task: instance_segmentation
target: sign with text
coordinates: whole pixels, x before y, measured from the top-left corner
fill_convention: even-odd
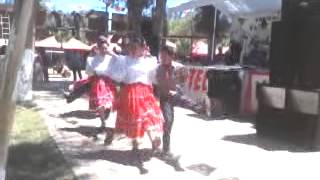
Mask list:
[[[197,103],[204,103],[206,102],[208,98],[207,94],[208,88],[207,69],[203,67],[189,66],[184,66],[185,69],[188,73],[186,80],[183,85],[182,90],[183,90],[183,94],[189,98],[193,101]]]

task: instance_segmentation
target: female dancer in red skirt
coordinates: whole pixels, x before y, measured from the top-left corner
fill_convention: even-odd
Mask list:
[[[164,119],[158,102],[153,93],[153,89],[152,85],[155,81],[155,74],[157,66],[157,59],[145,56],[144,57],[144,52],[146,45],[144,39],[138,36],[129,37],[129,55],[124,57],[123,57],[117,61],[125,61],[125,66],[121,71],[115,72],[109,71],[110,77],[119,82],[123,83],[119,95],[119,105],[117,109],[116,130],[119,130],[132,139],[132,146],[133,144],[132,152],[134,157],[137,157],[136,162],[141,174],[144,174],[148,172],[143,166],[142,158],[139,149],[139,139],[144,137],[145,133],[149,136],[153,150],[159,147],[161,143],[161,138],[163,130],[162,127]]]
[[[105,129],[105,122],[114,106],[116,93],[116,88],[113,82],[106,74],[110,62],[113,57],[111,53],[109,53],[109,46],[106,37],[100,36],[97,42],[98,49],[97,54],[93,57],[88,57],[87,61],[86,72],[89,78],[78,81],[74,83],[74,89],[71,94],[66,97],[68,103],[79,97],[84,93],[89,92],[89,109],[95,111],[99,114],[101,121],[101,129]]]

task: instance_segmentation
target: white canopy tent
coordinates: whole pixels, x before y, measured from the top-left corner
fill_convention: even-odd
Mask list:
[[[79,50],[90,51],[91,49],[91,47],[84,43],[74,38],[71,38],[69,41],[62,44],[62,48],[66,50]]]
[[[184,11],[186,10],[204,6],[211,5],[215,6],[215,7],[223,13],[227,15],[232,15],[245,18],[251,17],[249,18],[256,17],[269,16],[280,15],[281,9],[282,0],[192,0],[188,2],[187,2],[175,7],[171,8],[168,9],[168,12],[169,16],[174,13]]]
[[[55,37],[56,36],[52,36],[48,37],[42,40],[38,41],[35,42],[35,47],[51,48],[55,48],[60,49],[62,45],[62,44],[57,41]]]

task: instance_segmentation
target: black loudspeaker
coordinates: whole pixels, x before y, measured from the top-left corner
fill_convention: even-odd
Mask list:
[[[270,83],[274,85],[291,87],[312,88],[320,88],[320,12],[320,1],[305,1],[308,5],[301,3],[303,2],[298,0],[288,1],[284,0],[283,9],[282,8],[283,19],[282,21],[273,23],[271,39],[270,58]]]
[[[320,88],[320,16],[310,16],[302,20],[299,26],[302,28],[298,28],[299,38],[297,43],[299,48],[297,52],[298,54],[298,64],[301,71],[298,71],[300,78],[299,84],[301,87],[312,88]]]
[[[295,70],[294,65],[296,60],[292,52],[295,47],[294,41],[295,35],[291,28],[293,22],[285,21],[275,22],[272,25],[272,29],[270,55],[269,68],[270,66],[270,84],[278,86],[289,86],[293,85],[294,80]]]

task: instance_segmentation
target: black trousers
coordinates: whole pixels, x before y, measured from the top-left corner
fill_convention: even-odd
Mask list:
[[[48,82],[49,80],[48,67],[46,66],[44,67],[42,67],[42,69],[44,77],[44,81]]]
[[[77,72],[79,77],[81,80],[82,78],[81,69],[72,69],[74,81],[77,81]]]
[[[89,82],[85,84],[84,84],[81,86],[75,89],[71,92],[69,96],[70,100],[70,102],[71,102],[77,99],[78,98],[79,98],[84,94],[88,92],[90,92],[91,87],[91,83]]]
[[[166,153],[170,151],[170,137],[173,123],[174,119],[174,106],[172,100],[171,100],[168,98],[160,98],[160,103],[161,109],[164,117],[165,123],[164,121],[164,126],[163,143],[163,152]]]

